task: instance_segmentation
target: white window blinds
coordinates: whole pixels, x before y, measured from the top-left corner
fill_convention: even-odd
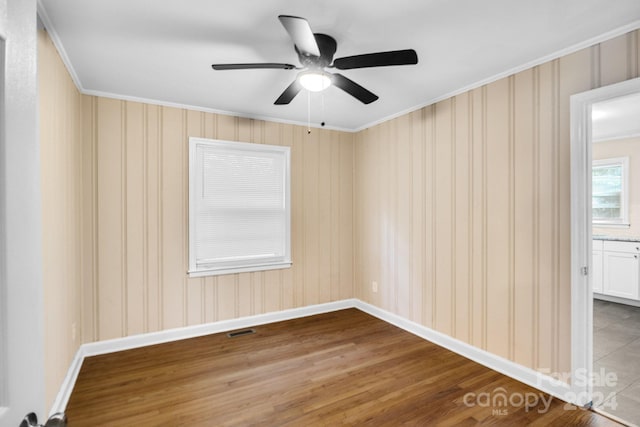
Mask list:
[[[619,158],[594,160],[592,166],[592,220],[595,225],[628,225],[628,157]]]
[[[236,272],[265,270],[290,266],[290,226],[289,175],[290,149],[286,147],[190,138],[190,275],[226,274]]]

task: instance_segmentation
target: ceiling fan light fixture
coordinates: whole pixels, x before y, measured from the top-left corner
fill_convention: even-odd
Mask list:
[[[332,80],[330,74],[320,71],[307,71],[299,74],[298,79],[303,88],[313,92],[318,92],[322,91],[326,89],[331,85]]]
[[[313,32],[307,20],[301,17],[286,15],[277,16],[293,42],[301,67],[290,64],[278,63],[255,63],[211,64],[214,70],[274,69],[293,70],[302,70],[275,101],[273,105],[288,105],[304,88],[309,92],[320,92],[332,85],[345,92],[364,104],[369,104],[376,101],[379,97],[360,85],[339,73],[327,73],[324,68],[335,68],[343,70],[401,65],[413,65],[418,63],[417,53],[413,49],[379,52],[351,56],[334,59],[334,55],[337,49],[337,43],[334,38],[326,34]]]

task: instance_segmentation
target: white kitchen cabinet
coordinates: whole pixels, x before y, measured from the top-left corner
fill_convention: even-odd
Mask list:
[[[602,279],[600,293],[621,298],[637,300],[640,298],[640,244],[634,242],[614,241],[604,241],[602,252],[602,271],[601,275]],[[599,292],[596,288],[596,281],[597,268],[595,259],[596,255],[594,250],[594,264],[593,268],[594,276],[594,292]]]
[[[593,259],[591,268],[592,274],[592,286],[593,292],[599,293],[603,293],[603,244],[602,240],[594,240],[592,245],[593,255]]]

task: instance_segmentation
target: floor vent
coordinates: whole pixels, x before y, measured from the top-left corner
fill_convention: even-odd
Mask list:
[[[228,333],[227,332],[227,336],[230,338],[233,338],[246,335],[252,334],[256,333],[254,329],[244,329],[246,330],[241,330]]]

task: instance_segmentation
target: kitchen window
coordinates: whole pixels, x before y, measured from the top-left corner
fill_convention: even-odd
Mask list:
[[[290,241],[290,147],[213,140],[191,137],[189,143],[189,273],[192,277],[286,268],[291,266]]]
[[[629,226],[628,213],[628,157],[621,158],[615,158],[598,160],[594,160],[592,166],[592,218],[593,224],[598,226],[607,225]]]

